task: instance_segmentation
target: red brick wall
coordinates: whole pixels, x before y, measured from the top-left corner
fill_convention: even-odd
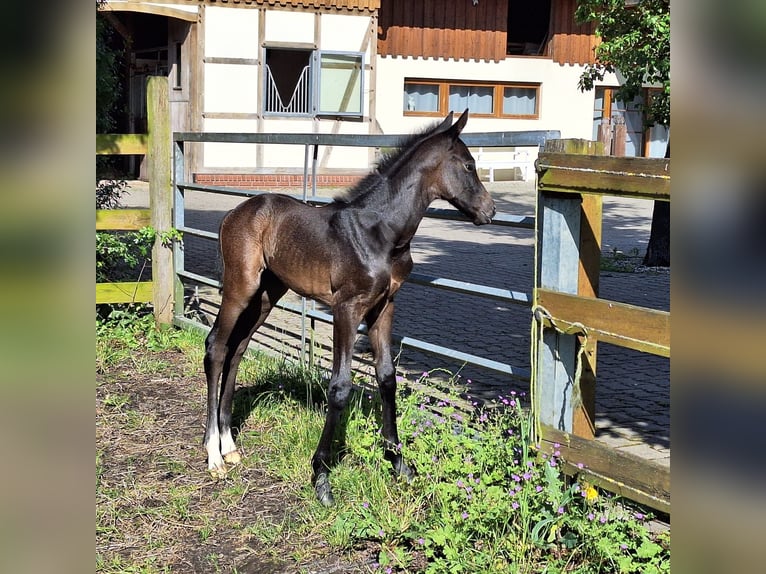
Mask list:
[[[198,184],[242,188],[301,187],[303,183],[303,174],[194,174],[194,181]],[[363,176],[352,174],[323,175],[318,174],[316,183],[318,187],[350,187],[359,181]],[[309,176],[307,185],[311,186],[311,177]]]

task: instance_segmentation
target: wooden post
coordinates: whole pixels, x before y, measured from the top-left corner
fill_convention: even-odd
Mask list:
[[[614,142],[612,155],[617,156],[624,157],[626,153],[627,127],[624,118],[617,116],[614,126]]]
[[[609,118],[603,118],[599,126],[598,131],[598,141],[604,143],[604,154],[608,156],[611,152],[613,135],[612,132],[612,126]]]
[[[147,155],[148,167],[150,205],[152,224],[157,234],[152,252],[153,303],[156,326],[171,325],[173,317],[173,304],[174,272],[171,246],[163,243],[163,236],[172,229],[171,145],[171,136],[168,83],[167,78],[162,76],[150,76],[147,82],[148,151]]]
[[[536,272],[536,287],[592,297],[598,297],[601,247],[602,196],[590,195],[540,193],[538,199],[538,268]],[[577,335],[564,335],[550,328],[543,331],[543,343],[538,352],[536,374],[539,387],[537,391],[537,407],[541,423],[591,440],[595,435],[595,400],[596,342]],[[604,143],[585,140],[548,140],[544,152],[603,155]],[[578,388],[574,387],[578,346],[586,344],[582,359],[582,368]]]

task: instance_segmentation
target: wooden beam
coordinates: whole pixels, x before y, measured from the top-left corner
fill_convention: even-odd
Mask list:
[[[598,340],[641,351],[667,357],[670,357],[670,313],[612,301],[562,293],[540,288],[535,290],[535,302],[547,310],[560,327],[567,328],[577,323],[584,325],[590,335],[594,335]]]
[[[143,3],[133,2],[111,2],[101,6],[98,10],[107,11],[122,11],[137,12],[161,16],[165,16],[190,22],[197,22],[198,18],[197,11],[189,11],[171,7],[158,5],[147,2]],[[173,3],[173,0],[169,0],[171,1],[166,3]]]
[[[670,468],[595,441],[586,439],[543,425],[541,429],[541,449],[549,454],[558,449],[566,463],[563,470],[570,475],[584,475],[587,479],[608,490],[669,514],[670,510]],[[578,468],[578,464],[583,464],[583,469]]]
[[[587,193],[606,194],[625,197],[636,197],[657,200],[670,200],[670,159],[662,158],[646,158],[599,156],[590,155],[584,156],[557,153],[541,152],[537,161],[537,168],[540,175],[538,185],[541,191],[569,193]]]
[[[96,155],[143,155],[147,153],[148,145],[147,147],[148,137],[146,134],[96,134]]]
[[[144,303],[152,301],[153,284],[150,280],[149,282],[133,282],[99,283],[96,284],[96,304],[133,303]]]
[[[107,210],[96,210],[96,231],[115,230],[138,230],[151,225],[150,209],[109,209]]]

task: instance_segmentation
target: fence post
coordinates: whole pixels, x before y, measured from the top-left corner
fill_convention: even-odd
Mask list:
[[[156,326],[168,325],[172,323],[173,315],[173,302],[174,275],[172,248],[168,243],[163,244],[163,236],[172,229],[171,145],[171,127],[169,107],[168,79],[162,76],[150,76],[147,82],[148,151],[147,155],[151,220],[157,235],[152,251],[153,304]]]
[[[598,297],[601,247],[602,197],[593,195],[538,193],[538,214],[536,287],[592,297]],[[538,350],[537,364],[533,366],[537,383],[535,408],[541,423],[584,438],[592,439],[595,435],[595,400],[596,344],[593,340],[584,341],[580,335],[566,335],[547,327],[543,332],[543,343]],[[604,143],[585,140],[547,140],[544,152],[604,155]],[[578,389],[574,387],[578,347],[585,344]]]
[[[627,127],[624,118],[616,115],[614,125],[614,142],[612,155],[622,157],[626,155],[627,131]]]

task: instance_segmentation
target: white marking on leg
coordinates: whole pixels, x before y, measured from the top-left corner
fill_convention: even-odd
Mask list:
[[[225,475],[226,471],[225,463],[221,454],[220,443],[221,443],[219,433],[217,429],[216,429],[211,432],[208,440],[206,446],[208,461],[208,469],[210,473],[217,477]]]
[[[230,464],[238,464],[241,459],[231,433],[230,429],[224,432],[221,436],[221,452],[225,461]]]

